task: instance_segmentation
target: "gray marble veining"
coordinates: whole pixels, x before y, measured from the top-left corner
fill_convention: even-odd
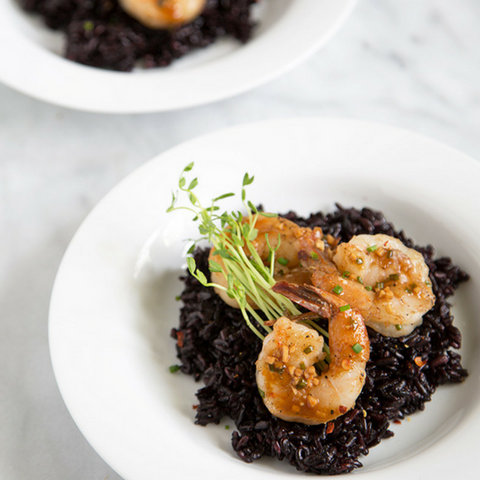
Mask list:
[[[49,297],[58,265],[74,232],[92,208],[119,180],[157,154],[190,138],[228,126],[271,118],[319,116],[348,117],[400,126],[442,141],[480,160],[480,2],[476,0],[362,0],[349,20],[327,46],[290,73],[260,88],[235,98],[210,105],[177,112],[142,115],[109,116],[77,112],[45,104],[0,85],[0,335],[0,477],[13,480],[34,479],[63,480],[119,478],[97,455],[80,434],[66,410],[55,383],[48,354],[47,323]]]

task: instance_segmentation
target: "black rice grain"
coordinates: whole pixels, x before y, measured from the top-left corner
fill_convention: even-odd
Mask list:
[[[434,308],[424,316],[423,323],[407,336],[396,338],[385,337],[369,328],[371,355],[367,367],[367,380],[355,408],[328,424],[315,426],[286,422],[271,415],[267,410],[258,392],[255,380],[255,363],[262,344],[246,325],[239,311],[229,307],[210,289],[203,287],[190,276],[183,277],[185,287],[181,297],[184,304],[181,312],[179,329],[172,329],[172,337],[176,339],[178,356],[182,362],[182,371],[198,380],[203,377],[205,386],[196,393],[199,401],[195,423],[202,425],[219,422],[225,416],[234,420],[238,430],[233,432],[232,444],[239,457],[248,463],[265,455],[287,461],[299,470],[319,474],[335,474],[346,473],[362,466],[359,456],[368,454],[370,448],[394,434],[389,429],[390,423],[422,409],[440,384],[463,382],[468,374],[461,364],[461,356],[452,350],[460,347],[462,335],[454,325],[447,299],[468,276],[448,258],[435,259],[433,246],[418,247],[401,231],[396,231],[380,212],[365,208],[359,210],[339,206],[330,214],[316,213],[304,219],[291,212],[284,216],[304,226],[319,226],[326,233],[347,241],[354,235],[365,233],[374,234],[382,233],[396,237],[422,253],[429,268],[436,300]],[[196,250],[195,257],[198,265],[204,272],[208,272],[208,250]],[[418,366],[418,356],[422,361]]]
[[[249,40],[255,24],[251,18],[251,6],[258,0],[208,0],[204,12],[192,22],[169,30],[154,30],[147,28],[124,12],[116,0],[18,0],[25,10],[39,14],[49,28],[63,31],[66,35],[65,57],[73,61],[95,67],[123,71],[130,71],[141,61],[145,68],[163,67],[193,50],[206,47],[222,36],[230,36],[243,43]]]

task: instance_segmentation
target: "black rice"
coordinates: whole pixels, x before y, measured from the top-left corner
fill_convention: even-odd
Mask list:
[[[202,378],[206,385],[197,392],[199,403],[196,415],[196,424],[218,423],[224,416],[233,419],[237,427],[232,436],[232,444],[239,457],[249,463],[263,456],[285,459],[299,470],[320,474],[336,474],[345,473],[362,466],[359,456],[368,454],[370,448],[394,434],[388,429],[391,423],[424,408],[439,384],[463,382],[468,374],[461,364],[461,356],[453,350],[461,346],[461,333],[452,323],[453,319],[447,299],[468,276],[447,257],[435,259],[434,247],[418,247],[401,231],[396,231],[380,212],[365,208],[360,210],[338,206],[335,212],[329,214],[317,213],[303,219],[291,211],[285,216],[303,226],[320,226],[324,232],[345,241],[358,234],[387,234],[400,239],[408,246],[422,253],[429,268],[436,300],[434,308],[424,316],[423,323],[409,335],[398,338],[384,337],[369,328],[371,356],[367,366],[367,381],[356,403],[355,408],[328,424],[315,426],[286,422],[271,415],[266,409],[258,392],[255,380],[255,363],[262,344],[246,325],[239,311],[229,307],[210,289],[203,287],[190,276],[183,277],[185,288],[181,296],[183,303],[179,328],[172,330],[172,337],[177,340],[177,352],[182,363],[181,370],[198,380]],[[198,266],[207,273],[207,250],[196,250],[195,256]]]
[[[250,39],[254,23],[251,17],[251,6],[258,0],[208,0],[204,12],[191,23],[168,30],[154,30],[147,28],[124,12],[116,0],[18,0],[24,9],[41,15],[48,27],[65,32],[66,36],[65,57],[79,63],[96,67],[121,71],[131,71],[140,61],[145,68],[163,67],[193,50],[207,47],[218,38],[228,36],[232,37],[243,43]]]

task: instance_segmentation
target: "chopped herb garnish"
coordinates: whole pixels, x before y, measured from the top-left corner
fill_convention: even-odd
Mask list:
[[[356,263],[359,264],[359,265],[364,263],[362,258],[361,257],[357,257],[359,258],[356,258]]]
[[[261,397],[264,398],[265,398],[265,392],[259,388],[258,390]]]
[[[93,31],[94,29],[94,23],[91,21],[88,20],[83,23],[83,27],[85,31]]]
[[[394,254],[393,250],[388,250],[387,253],[387,258],[392,258],[393,256],[393,252]]]
[[[181,299],[181,295],[180,297],[179,295],[175,297],[176,302],[177,301],[180,301]]]
[[[301,362],[300,365],[301,370],[305,370],[306,368],[306,366],[304,362]]]
[[[398,324],[395,325],[396,330],[400,331],[403,328],[402,325]]]
[[[339,308],[340,312],[344,312],[350,310],[351,308],[351,306],[347,304],[348,305],[344,305]]]
[[[289,263],[289,260],[281,257],[276,260],[282,265],[285,266]]]
[[[311,254],[310,254],[312,259],[317,260],[319,259],[319,255],[315,252],[311,252]]]
[[[352,274],[348,271],[345,271],[342,275],[343,278],[347,278]]]
[[[303,351],[306,354],[308,354],[312,352],[313,351],[313,347],[311,346],[306,347]]]
[[[372,289],[372,287],[367,285],[366,287],[365,285],[365,289],[368,291],[371,291]]]
[[[299,390],[300,390],[306,387],[309,384],[303,379],[301,379],[297,384],[295,387],[296,388]]]
[[[378,249],[377,245],[372,245],[366,248],[367,252],[371,253]]]
[[[173,365],[169,367],[169,369],[170,373],[174,373],[180,370],[182,368],[178,365]]]
[[[284,373],[286,367],[283,365],[280,367],[275,367],[275,365],[273,364],[269,364],[269,370],[276,373],[283,374],[283,371]]]
[[[230,426],[229,425],[225,425],[225,429],[228,430],[229,430]]]
[[[324,371],[328,369],[328,367],[327,363],[323,360],[315,363],[314,366],[317,373],[318,374],[322,374],[323,372]]]
[[[384,283],[382,282],[377,282],[375,288],[379,290],[382,290],[384,287]]]
[[[363,281],[361,277],[359,276],[357,276],[357,282],[363,285]]]
[[[334,293],[338,295],[342,293],[343,292],[343,288],[339,285],[336,285],[332,290]]]
[[[352,350],[357,354],[359,354],[363,349],[363,347],[358,343],[356,343],[356,344],[352,346]]]
[[[390,274],[389,276],[389,280],[398,281],[400,277],[399,278],[399,274],[395,273],[396,274]]]
[[[432,286],[432,285],[429,281],[425,281],[425,285],[428,286]]]

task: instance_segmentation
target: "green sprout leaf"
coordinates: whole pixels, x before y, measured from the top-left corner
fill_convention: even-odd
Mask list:
[[[211,272],[221,273],[223,271],[220,265],[221,264],[219,264],[213,260],[210,260],[209,263],[209,268]]]
[[[254,176],[250,177],[249,177],[248,173],[245,173],[242,184],[242,186],[246,186],[252,184],[254,180]]]
[[[196,268],[196,263],[194,258],[192,257],[187,257],[187,265],[189,272],[193,275],[194,275]]]

